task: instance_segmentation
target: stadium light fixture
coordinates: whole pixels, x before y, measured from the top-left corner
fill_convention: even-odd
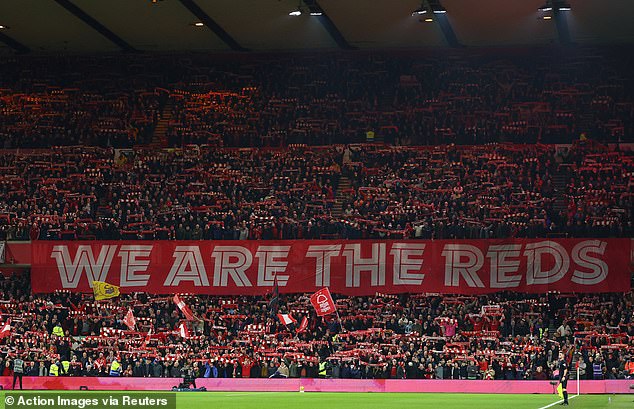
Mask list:
[[[434,21],[433,18],[429,17],[427,19],[426,17],[424,21],[430,23],[428,22],[432,22]]]
[[[571,7],[569,3],[564,0],[556,0],[556,5],[557,10],[562,11],[570,11],[571,9]]]
[[[8,27],[4,25],[0,25],[0,30],[7,29]]]
[[[422,7],[420,7],[412,12],[412,16],[422,15],[427,13],[427,10],[421,6]]]
[[[551,20],[552,18],[552,16],[548,15],[544,16],[543,15],[543,20]]]
[[[314,16],[316,17],[323,16],[324,12],[320,5],[318,4],[316,0],[303,0],[304,10],[308,12],[310,16]],[[301,10],[302,8],[302,1],[299,2],[298,9]]]
[[[197,22],[193,23],[194,26],[199,27],[203,27],[204,25],[204,23],[202,22]]]
[[[288,15],[291,16],[301,16],[302,12],[299,8],[290,12],[289,13]]]
[[[436,14],[443,14],[447,13],[447,11],[443,5],[441,4],[440,0],[428,0],[429,7],[435,15]]]
[[[547,0],[544,5],[539,8],[538,7],[538,11],[546,13],[546,12],[559,11],[570,11],[571,9],[570,4],[563,0]]]

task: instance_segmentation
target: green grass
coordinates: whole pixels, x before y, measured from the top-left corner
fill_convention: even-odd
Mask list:
[[[446,409],[457,408],[480,409],[537,409],[560,400],[556,395],[529,395],[418,393],[352,393],[246,392],[208,392],[204,393],[185,392],[176,394],[177,409],[230,409],[287,409],[291,408],[310,409],[331,409],[344,408],[348,409],[435,408]],[[582,395],[571,399],[569,408],[588,409],[604,408],[609,409],[634,408],[634,395]],[[96,393],[107,394],[111,392],[91,392],[82,392],[80,396],[88,398]],[[5,392],[1,392],[1,408],[5,407]],[[80,393],[67,391],[61,393],[65,395]],[[46,391],[24,392],[28,393],[42,394]],[[153,395],[149,391],[143,395]],[[12,407],[7,405],[7,409]]]

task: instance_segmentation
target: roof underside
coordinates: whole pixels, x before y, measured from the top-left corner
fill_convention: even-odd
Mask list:
[[[135,51],[208,51],[219,52],[241,49],[256,51],[337,49],[340,45],[332,34],[333,26],[350,47],[364,49],[440,47],[449,46],[447,37],[440,21],[428,23],[410,13],[421,5],[420,0],[318,0],[318,4],[334,26],[325,25],[321,17],[309,16],[306,12],[297,17],[289,16],[289,12],[298,8],[298,0],[157,0],[156,5],[149,0],[69,0],[72,4]],[[441,0],[447,11],[445,17],[460,44],[469,47],[555,44],[560,41],[555,21],[542,19],[542,13],[537,10],[546,0]],[[1,0],[0,5],[0,24],[10,28],[0,31],[5,36],[35,52],[97,53],[119,51],[122,46],[56,0]],[[609,44],[632,43],[634,39],[634,1],[614,0],[569,0],[572,10],[564,13],[572,44]],[[192,24],[202,19],[186,6],[192,3],[217,26],[213,30],[209,24],[198,28]],[[4,41],[0,43],[0,51],[11,52],[16,49]],[[309,2],[301,2],[306,11]]]

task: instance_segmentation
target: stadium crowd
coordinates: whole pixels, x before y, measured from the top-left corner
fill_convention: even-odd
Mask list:
[[[570,135],[585,133],[600,135],[604,140],[619,141],[632,130],[632,108],[631,89],[620,80],[627,77],[623,58],[588,54],[552,56],[538,54],[505,56],[480,54],[418,56],[402,55],[334,56],[328,59],[316,57],[286,58],[278,56],[260,61],[234,64],[217,69],[217,62],[196,61],[196,74],[171,85],[170,100],[174,108],[174,118],[169,125],[169,141],[172,146],[194,143],[223,143],[228,146],[279,146],[291,143],[322,144],[364,141],[368,131],[390,143],[438,144],[445,143],[476,144],[503,141],[530,143],[570,143]]]
[[[286,148],[222,148],[191,146],[183,150],[136,149],[116,158],[110,148],[60,147],[45,151],[8,151],[0,157],[0,239],[15,240],[132,239],[176,239],[185,240],[385,238],[409,239],[541,237],[632,237],[634,155],[629,151],[609,150],[587,141],[562,150],[552,145],[491,144],[480,146],[458,146],[412,147],[360,144],[311,147],[296,145]],[[339,186],[343,177],[347,186]]]
[[[628,57],[592,54],[499,56],[478,53],[425,58],[406,56],[259,57],[189,58],[129,56],[88,61],[78,57],[52,59],[41,65],[36,58],[0,61],[0,172],[0,240],[119,240],[415,239],[541,237],[632,237],[634,155],[597,142],[621,142],[634,131]],[[336,297],[341,320],[316,318],[305,295],[283,295],[278,309],[298,319],[291,327],[281,324],[266,298],[182,295],[200,320],[184,321],[171,298],[138,294],[123,296],[116,302],[95,302],[91,297],[63,292],[45,295],[31,294],[27,274],[1,279],[0,367],[10,376],[16,357],[24,358],[26,375],[44,376],[231,377],[297,377],[447,379],[555,379],[558,351],[565,351],[579,366],[576,370],[584,379],[614,379],[634,376],[634,341],[633,294],[575,295],[550,293],[538,296],[505,293],[479,297],[424,295]],[[134,330],[127,329],[124,320],[129,310],[137,317]],[[307,318],[307,328],[299,328],[302,316]]]
[[[171,297],[155,297],[140,292],[114,301],[95,302],[92,296],[64,292],[42,295],[31,294],[28,274],[2,279],[2,316],[11,328],[3,327],[0,351],[5,375],[11,375],[11,361],[19,356],[24,359],[26,376],[65,376],[214,377],[305,377],[423,379],[552,379],[556,376],[558,351],[564,351],[570,359],[580,362],[579,373],[582,379],[620,379],[634,376],[634,341],[633,294],[573,295],[551,293],[538,296],[504,293],[485,296],[393,295],[378,294],[373,297],[335,297],[343,328],[336,319],[319,319],[312,310],[306,295],[281,295],[276,307],[265,297],[230,297],[181,295],[197,318],[186,322]],[[292,314],[298,323],[285,327],[274,312]],[[128,329],[124,322],[129,310],[137,319],[133,330]],[[300,328],[301,317],[308,317],[305,329]]]
[[[301,56],[273,55],[208,57],[203,55],[171,56],[74,57],[5,59],[0,65],[0,148],[27,148],[77,144],[120,147],[149,143],[153,130],[166,113],[166,145],[209,144],[229,146],[283,146],[294,143],[314,145],[363,142],[369,133],[391,144],[437,145],[442,143],[481,144],[493,142],[568,143],[583,133],[602,141],[619,142],[633,131],[632,89],[628,82],[630,54],[583,50],[555,55],[548,51],[531,50],[505,53],[466,52],[461,55],[416,55],[395,53],[341,54]]]
[[[37,58],[15,59],[4,59],[0,65],[0,148],[44,148],[61,145],[81,145],[127,147],[149,142],[152,138],[154,129],[167,98],[164,94],[155,92],[156,77],[130,60],[125,64],[110,58],[91,59],[60,57],[41,60]]]

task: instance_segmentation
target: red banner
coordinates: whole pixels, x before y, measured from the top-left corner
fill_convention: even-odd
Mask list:
[[[332,292],[349,295],[372,295],[376,293],[444,293],[477,294],[504,291],[543,293],[550,291],[573,292],[624,292],[630,290],[630,239],[603,239],[517,240],[361,241],[181,241],[36,242],[32,243],[32,288],[35,293],[44,293],[65,289],[78,292],[91,292],[91,281],[103,281],[119,286],[122,293],[141,291],[158,294],[191,293],[226,295],[262,295],[271,292],[276,276],[281,293],[311,293],[328,286]]]
[[[310,297],[310,301],[319,317],[332,314],[336,312],[336,306],[333,300],[330,292],[327,287],[320,290],[315,293]]]

